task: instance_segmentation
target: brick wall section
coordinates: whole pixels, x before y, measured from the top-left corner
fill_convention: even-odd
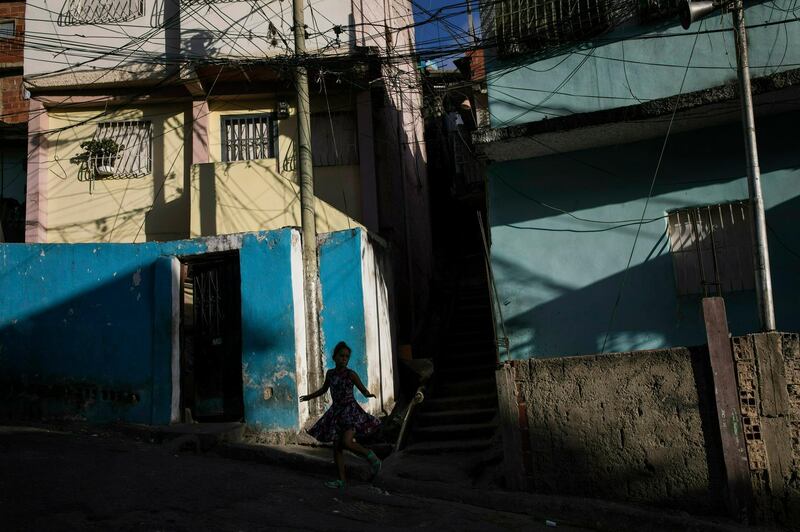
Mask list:
[[[766,333],[737,337],[732,340],[743,425],[746,442],[757,521],[766,523],[797,524],[800,520],[800,338],[797,334]]]
[[[708,462],[718,461],[708,449],[719,448],[713,432],[714,409],[708,398],[714,395],[709,389],[708,355],[705,349],[673,349],[592,356],[516,361],[512,364],[516,391],[514,401],[526,407],[528,435],[522,431],[523,449],[530,448],[530,474],[523,484],[537,492],[579,495],[639,502],[700,512],[718,512],[721,506],[720,471]]]
[[[23,43],[25,27],[25,2],[0,2],[0,20],[14,19],[16,23],[15,37],[11,39],[0,38],[0,80],[0,120],[7,123],[22,123],[27,122],[28,101],[23,99],[22,74],[21,66],[9,68],[10,65],[19,64],[23,61]]]
[[[25,28],[25,2],[6,2],[0,1],[0,20],[5,20],[14,19],[16,23],[16,34],[14,39],[0,39],[0,63],[8,63],[21,62],[23,59],[23,39]]]

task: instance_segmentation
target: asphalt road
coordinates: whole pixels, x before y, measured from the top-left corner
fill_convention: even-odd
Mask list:
[[[368,484],[356,483],[341,491],[323,487],[325,477],[262,464],[230,460],[213,455],[173,454],[167,446],[150,444],[106,434],[73,434],[22,427],[0,427],[0,529],[5,531],[120,530],[173,531],[332,530],[391,530],[414,529],[453,530],[553,530],[543,522],[524,515],[493,511],[461,504],[388,493]]]

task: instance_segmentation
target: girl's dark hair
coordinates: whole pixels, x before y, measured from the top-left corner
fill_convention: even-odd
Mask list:
[[[343,341],[339,341],[341,342],[337,343],[333,350],[333,356],[335,357],[341,350],[346,349],[352,353],[352,349]]]

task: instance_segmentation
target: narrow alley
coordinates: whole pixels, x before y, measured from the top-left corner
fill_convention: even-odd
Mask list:
[[[169,447],[134,441],[105,433],[73,434],[31,428],[0,426],[0,512],[5,531],[133,530],[191,531],[198,530],[237,531],[264,530],[370,530],[379,529],[482,530],[533,530],[547,527],[546,523],[533,517],[489,510],[466,505],[392,494],[363,482],[343,490],[331,490],[323,486],[324,476],[297,472],[278,467],[224,459],[213,455],[174,454]],[[559,524],[561,530],[572,529]]]

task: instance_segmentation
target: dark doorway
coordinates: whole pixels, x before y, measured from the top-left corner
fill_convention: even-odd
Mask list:
[[[182,258],[181,277],[182,295],[181,304],[181,411],[185,422],[195,421],[206,422],[242,421],[244,413],[243,398],[241,339],[241,296],[239,258],[237,251]]]

